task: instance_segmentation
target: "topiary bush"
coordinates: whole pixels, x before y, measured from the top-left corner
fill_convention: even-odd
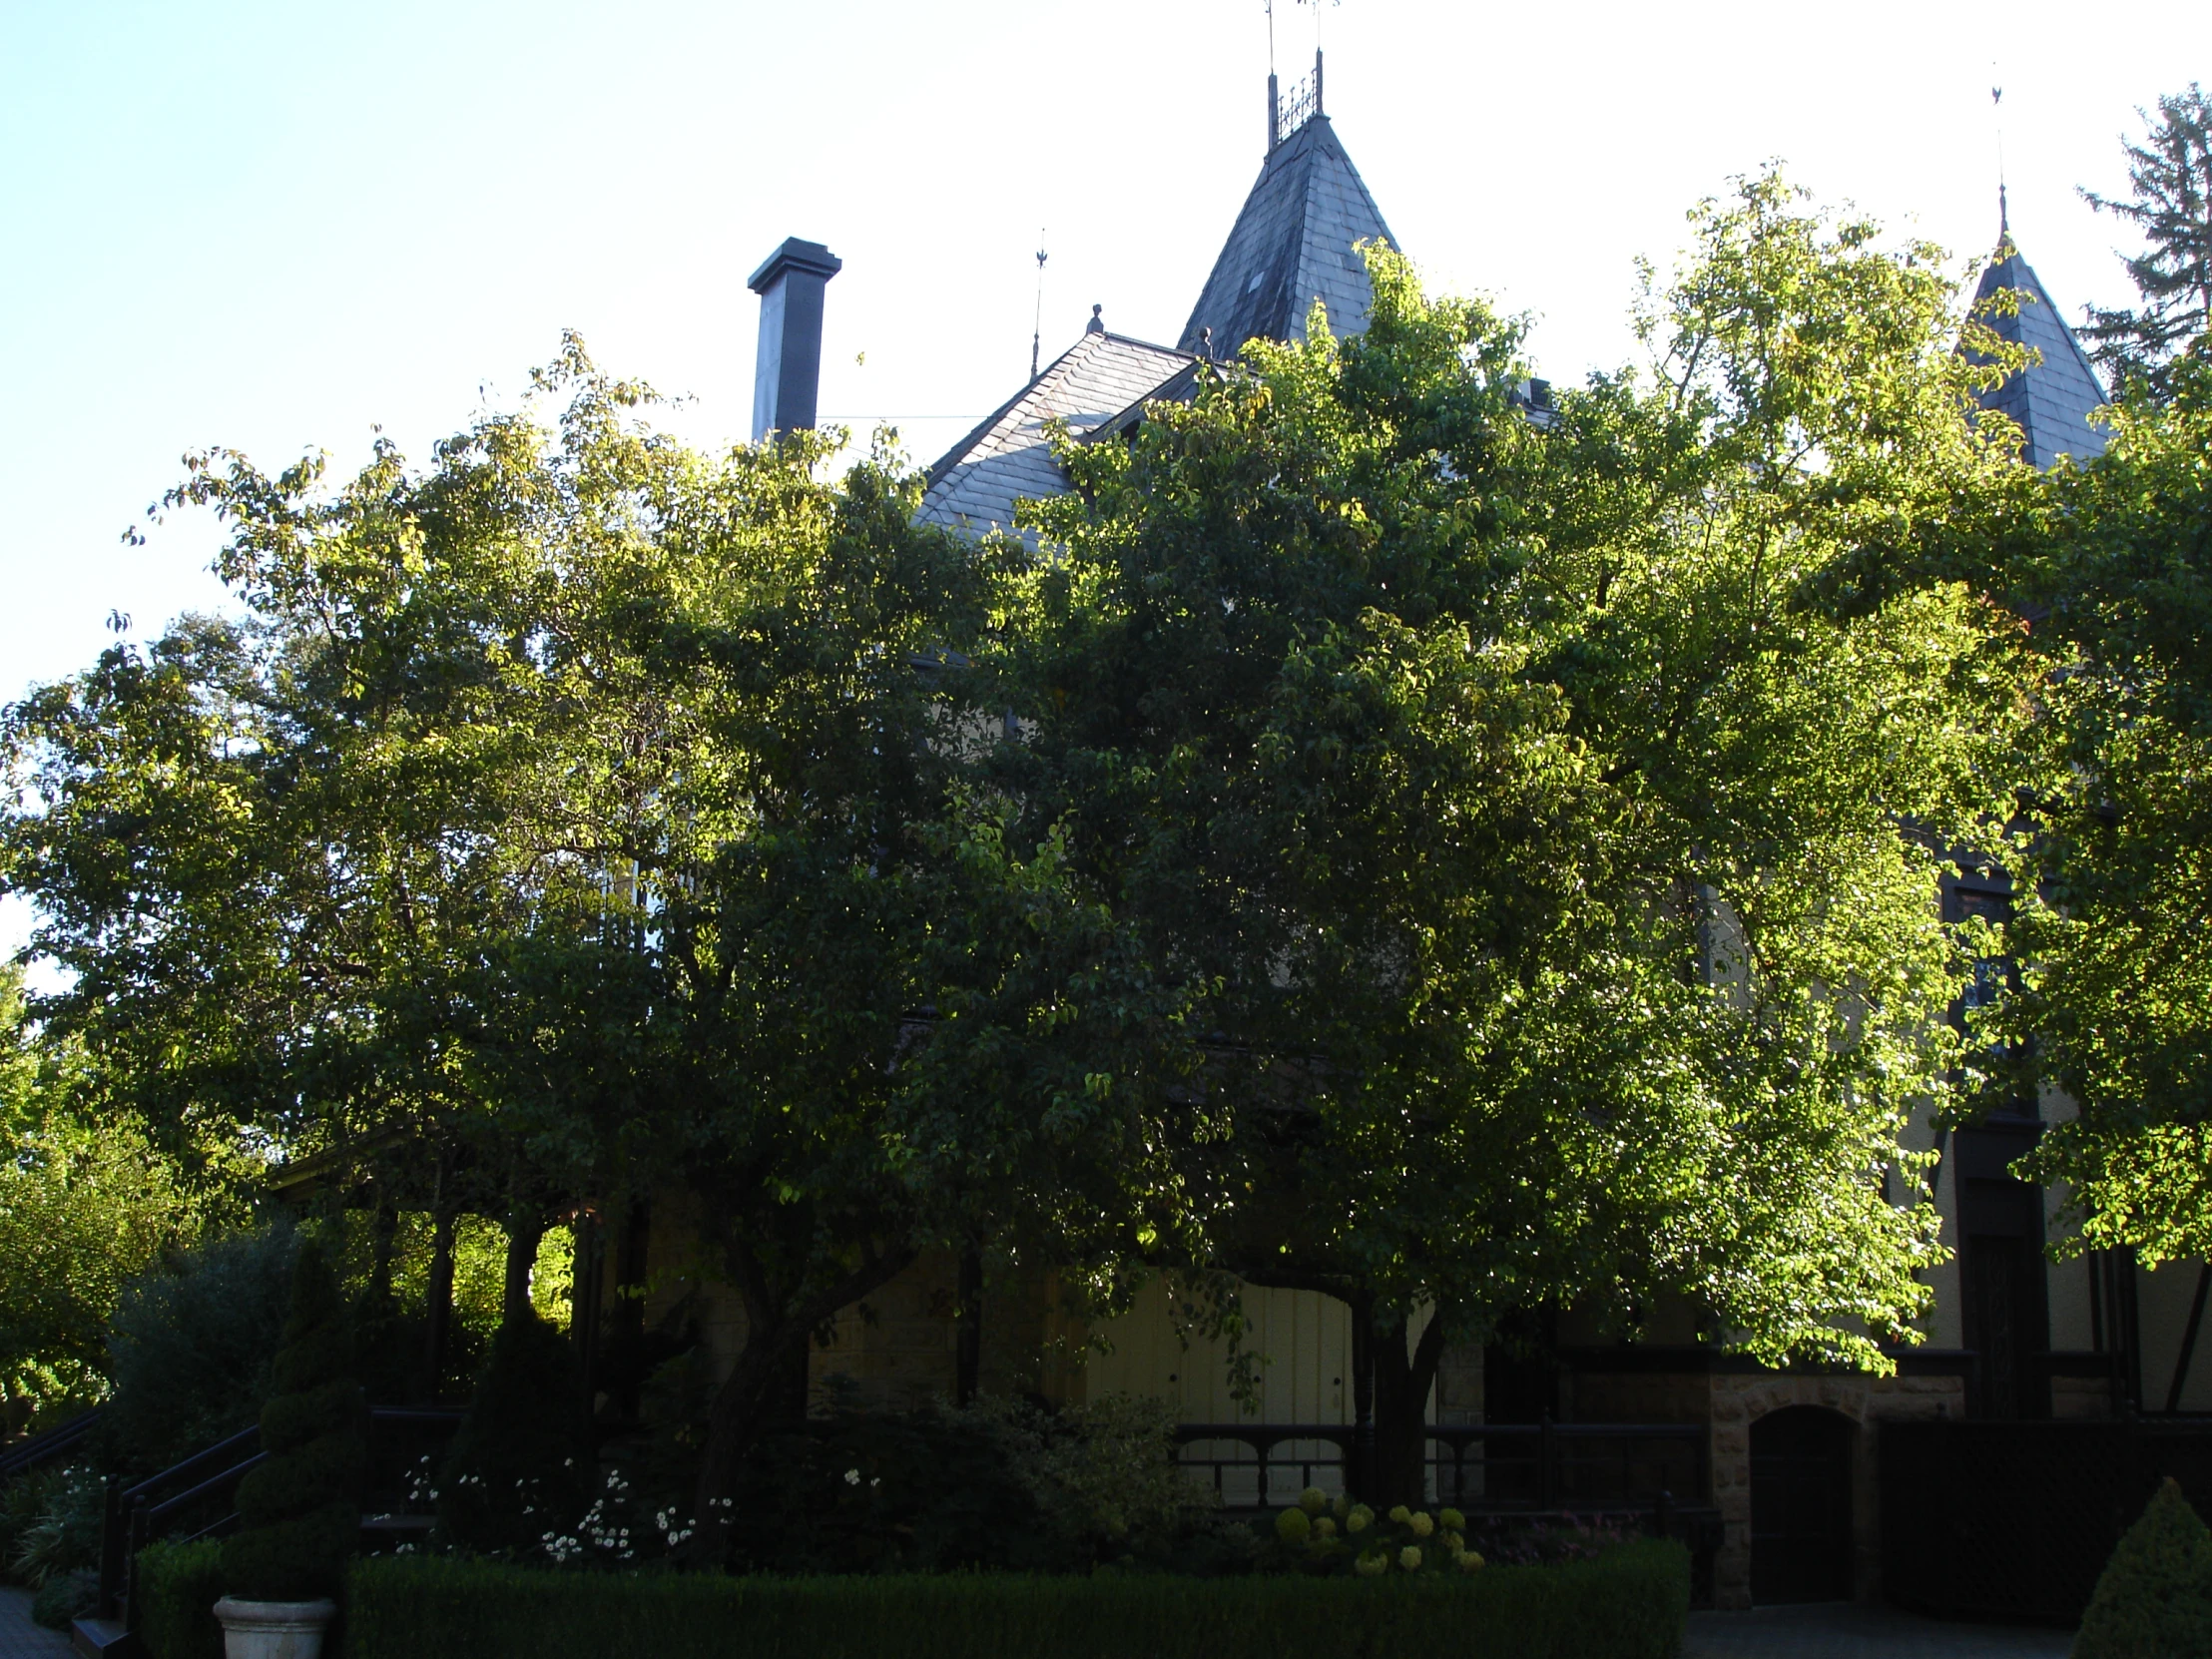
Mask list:
[[[583,1414],[580,1377],[568,1338],[527,1310],[503,1323],[437,1483],[438,1515],[446,1543],[482,1554],[511,1554],[539,1549],[548,1538],[569,1533],[588,1504],[594,1470]]]
[[[2072,1649],[2072,1659],[2212,1659],[2212,1534],[2185,1498],[2178,1484],[2169,1477],[2150,1501],[2143,1515],[2121,1538],[2098,1581]]]
[[[268,1457],[242,1480],[237,1500],[242,1529],[225,1544],[224,1566],[229,1594],[252,1600],[305,1600],[335,1595],[359,1530],[358,1498],[366,1473],[366,1411],[352,1369],[345,1307],[338,1284],[321,1249],[311,1241],[301,1246],[294,1264],[290,1311],[273,1368],[273,1394],[261,1412],[262,1443]]]

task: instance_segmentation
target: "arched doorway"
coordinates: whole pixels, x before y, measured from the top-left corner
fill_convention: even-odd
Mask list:
[[[1838,1412],[1818,1407],[1796,1406],[1777,1410],[1755,1421],[1750,1428],[1751,1499],[1751,1594],[1755,1604],[1851,1599],[1853,1592],[1852,1505],[1853,1422]]]

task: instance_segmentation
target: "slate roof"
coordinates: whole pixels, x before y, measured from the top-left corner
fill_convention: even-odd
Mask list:
[[[2007,235],[1977,287],[1976,302],[2002,289],[2018,290],[2018,315],[1985,318],[2002,338],[2038,349],[2041,362],[2007,379],[2000,387],[1982,396],[1981,404],[2014,420],[2023,430],[2022,459],[2038,468],[2047,468],[2063,453],[2085,462],[2104,452],[2107,430],[2091,422],[2092,411],[2108,400],[2092,364],[2035,274]]]
[[[1372,283],[1354,244],[1371,240],[1395,241],[1326,116],[1315,114],[1270,153],[1178,342],[1185,351],[1198,351],[1205,329],[1211,326],[1213,355],[1228,359],[1250,338],[1304,339],[1307,315],[1317,295],[1326,304],[1332,330],[1340,336],[1364,331],[1372,302]]]
[[[1046,440],[1045,424],[1058,417],[1079,437],[1141,402],[1193,361],[1187,353],[1102,331],[1089,332],[1004,405],[990,415],[932,466],[918,520],[981,536],[994,528],[1012,529],[1016,500],[1062,494],[1068,483]]]

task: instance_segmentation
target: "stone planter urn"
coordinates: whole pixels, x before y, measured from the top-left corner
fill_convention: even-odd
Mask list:
[[[254,1601],[225,1596],[212,1610],[224,1629],[227,1659],[319,1659],[325,1631],[336,1613],[335,1602],[327,1598],[305,1601]]]

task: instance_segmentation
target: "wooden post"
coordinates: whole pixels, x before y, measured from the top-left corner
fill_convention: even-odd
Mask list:
[[[961,1252],[958,1267],[955,1343],[955,1401],[963,1407],[975,1399],[979,1381],[982,1298],[982,1265],[980,1252],[972,1247]]]
[[[575,1346],[582,1388],[582,1407],[587,1433],[596,1416],[597,1380],[603,1277],[603,1231],[594,1212],[580,1207],[572,1219],[571,1339]]]
[[[441,1148],[436,1174],[433,1201],[432,1255],[426,1289],[426,1377],[423,1394],[428,1400],[442,1396],[450,1358],[455,1241],[458,1212],[455,1199],[452,1151]]]

